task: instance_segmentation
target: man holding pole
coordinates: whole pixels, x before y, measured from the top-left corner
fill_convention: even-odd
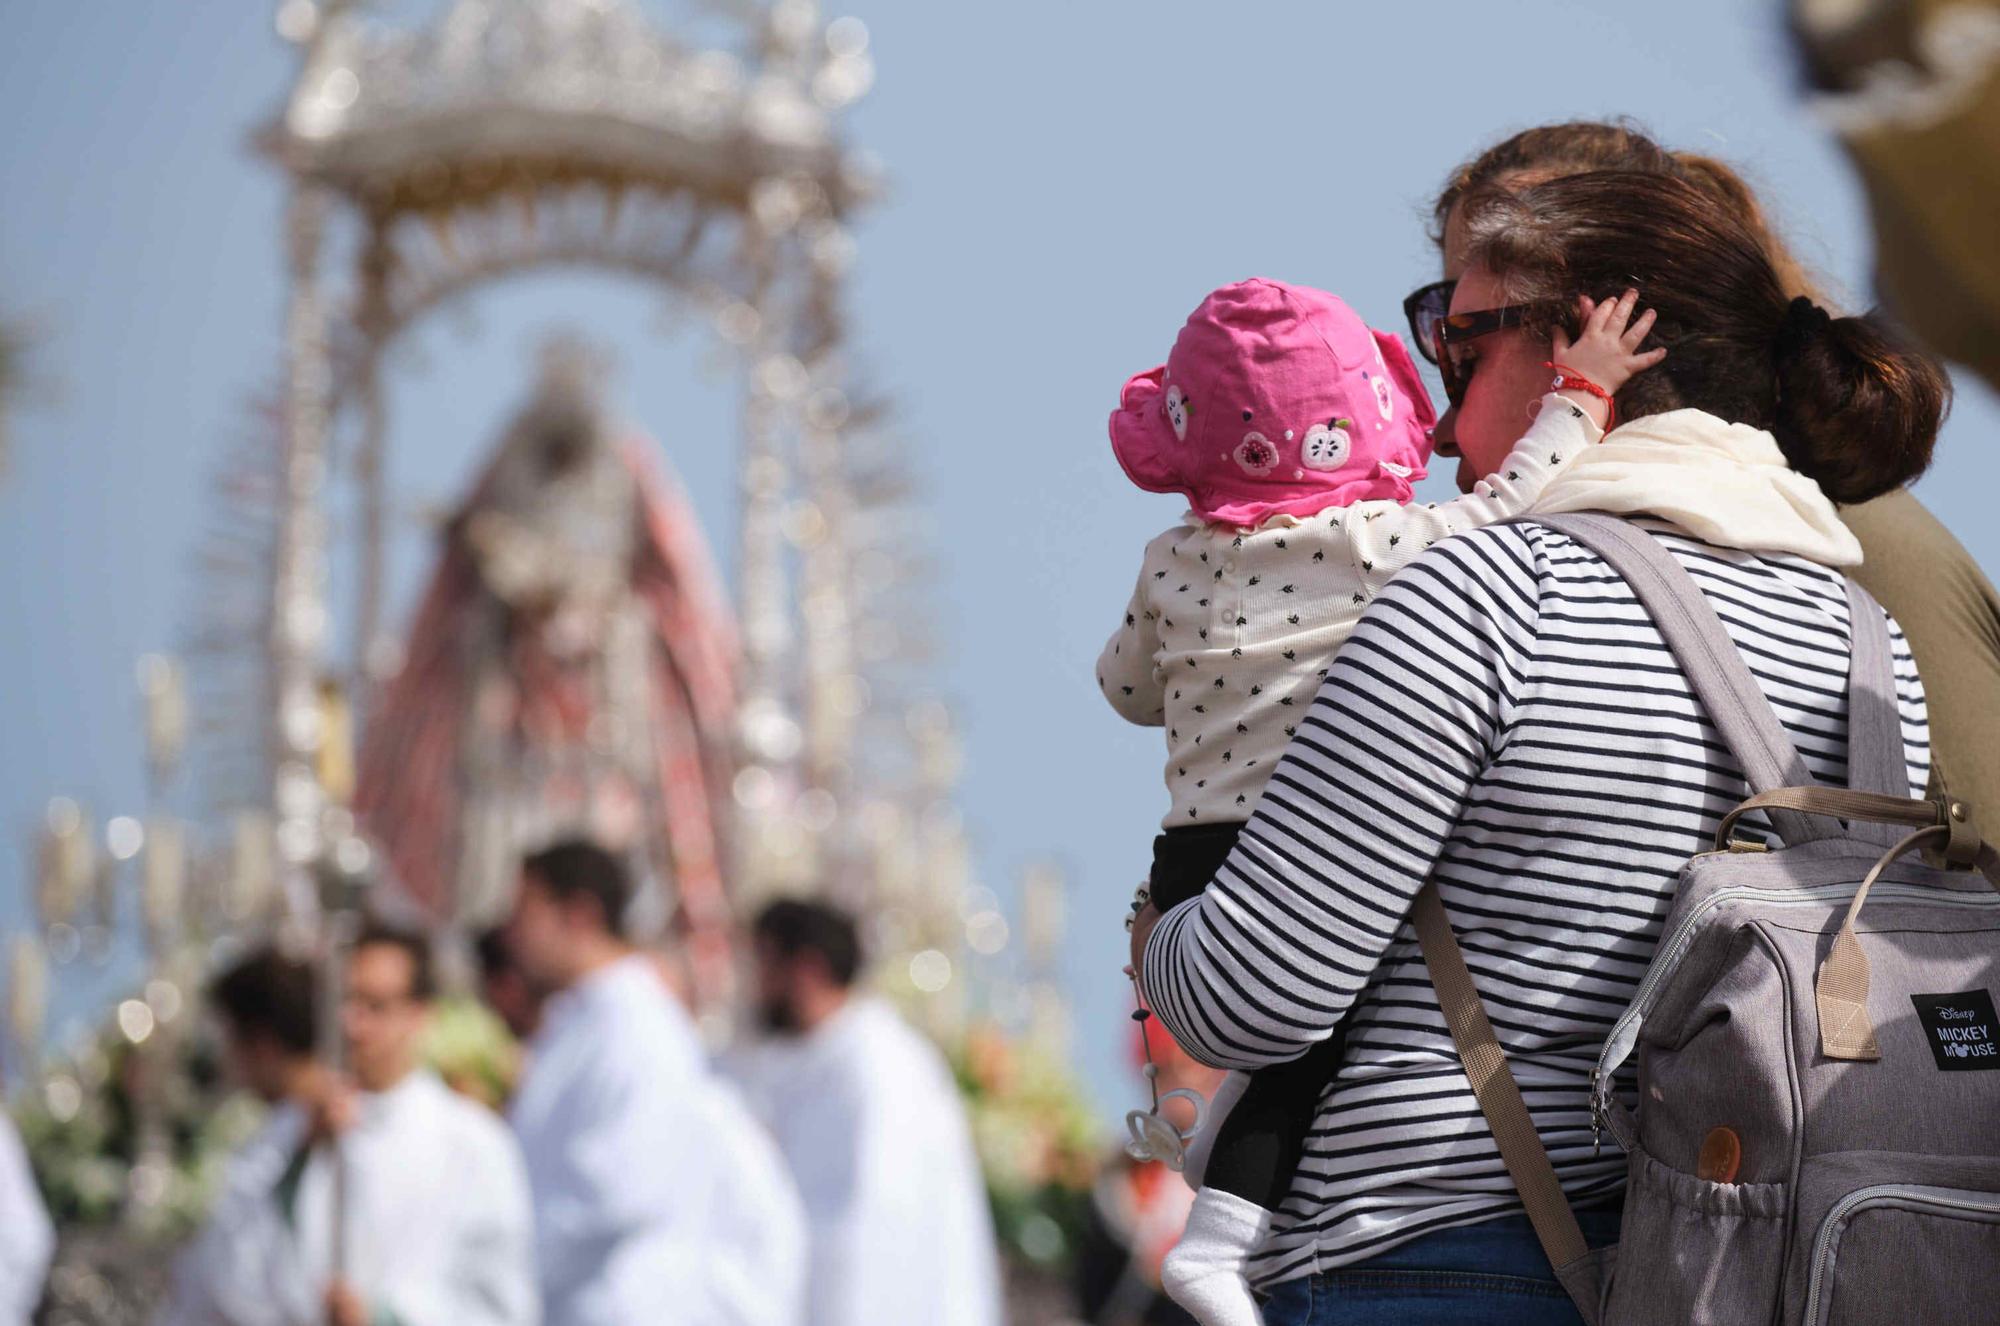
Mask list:
[[[498,1118],[455,1094],[417,1061],[434,991],[429,952],[422,938],[382,927],[363,928],[346,958],[339,1021],[349,1075],[335,1075],[313,1057],[314,995],[311,968],[268,950],[250,956],[219,978],[211,994],[227,1028],[231,1064],[241,1080],[275,1107],[267,1125],[230,1163],[223,1193],[181,1264],[161,1326],[534,1326],[540,1318],[531,1273],[531,1216],[520,1155]]]

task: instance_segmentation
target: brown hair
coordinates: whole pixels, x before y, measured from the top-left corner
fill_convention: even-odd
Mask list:
[[[1675,176],[1714,194],[1759,239],[1788,293],[1819,298],[1816,284],[1776,232],[1748,184],[1734,168],[1715,157],[1663,148],[1630,120],[1608,122],[1576,121],[1535,127],[1515,134],[1463,163],[1451,176],[1433,205],[1431,235],[1441,247],[1453,208],[1469,193],[1499,184],[1522,187],[1566,176],[1602,170],[1637,171]]]
[[[1672,174],[1595,170],[1513,190],[1487,185],[1462,198],[1468,260],[1498,276],[1509,302],[1531,306],[1525,328],[1539,336],[1565,324],[1572,333],[1578,295],[1607,300],[1632,287],[1658,318],[1648,343],[1670,350],[1663,364],[1634,376],[1619,393],[1620,412],[1629,419],[1689,407],[1771,431],[1794,469],[1814,479],[1837,503],[1861,502],[1909,482],[1926,468],[1949,396],[1948,380],[1933,360],[1907,346],[1875,315],[1833,318],[1787,289],[1762,236],[1717,192]]]
[[[1432,239],[1442,247],[1452,211],[1467,194],[1507,181],[1525,185],[1563,176],[1602,170],[1625,170],[1677,173],[1673,156],[1627,119],[1615,122],[1575,121],[1529,128],[1495,144],[1455,169],[1432,208]]]
[[[1771,225],[1769,218],[1747,183],[1733,167],[1716,158],[1688,152],[1675,152],[1670,156],[1681,177],[1714,194],[1759,241],[1777,273],[1780,284],[1789,295],[1820,299],[1817,285]]]
[[[583,898],[596,902],[605,931],[615,937],[623,937],[626,913],[632,898],[632,887],[626,865],[619,856],[593,842],[574,837],[556,842],[522,859],[521,874],[531,876],[561,903]]]
[[[350,946],[350,951],[356,953],[367,947],[386,947],[402,952],[410,963],[410,978],[409,999],[419,1003],[430,1003],[436,999],[438,991],[432,947],[429,941],[421,932],[378,919],[370,919],[363,927]]]
[[[219,1012],[232,1035],[244,1041],[265,1038],[293,1057],[308,1057],[314,1052],[318,1026],[315,972],[310,965],[286,955],[274,946],[264,946],[244,956],[215,978],[208,990],[209,1003]]]

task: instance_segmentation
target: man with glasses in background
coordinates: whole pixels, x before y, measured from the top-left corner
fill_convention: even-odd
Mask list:
[[[214,986],[237,1076],[275,1107],[266,1128],[235,1157],[208,1223],[178,1268],[175,1292],[160,1320],[174,1326],[532,1326],[540,1317],[533,1281],[531,1216],[523,1161],[502,1121],[451,1090],[419,1061],[435,989],[428,946],[420,936],[372,925],[354,943],[347,962],[340,1021],[349,1075],[339,1078],[312,1057],[315,994],[310,970],[269,950],[254,955],[225,974]]]

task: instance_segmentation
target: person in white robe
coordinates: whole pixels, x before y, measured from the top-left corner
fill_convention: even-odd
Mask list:
[[[822,904],[788,900],[772,904],[756,920],[754,931],[761,1011],[771,1037],[730,1062],[753,1107],[775,1134],[805,1201],[811,1233],[809,1326],[871,1326],[875,1323],[923,1323],[927,1326],[998,1326],[1002,1319],[1000,1272],[990,1212],[960,1093],[940,1052],[886,1003],[854,992],[861,956],[856,926],[846,914]]]
[[[541,1317],[532,1274],[532,1217],[521,1155],[503,1122],[417,1064],[433,989],[428,949],[420,938],[389,929],[370,929],[354,944],[347,967],[341,1022],[352,1081],[327,1074],[311,1057],[311,971],[271,954],[259,954],[221,979],[216,988],[239,1075],[275,1106],[261,1132],[232,1159],[208,1220],[177,1266],[172,1293],[155,1326],[535,1326]]]
[[[55,1244],[54,1230],[40,1195],[20,1135],[4,1108],[0,1108],[0,1326],[28,1326],[42,1295]]]
[[[732,1093],[713,1075],[690,1019],[672,997],[651,960],[625,943],[616,929],[630,895],[623,863],[595,845],[568,841],[525,860],[516,902],[504,933],[511,957],[536,987],[549,992],[510,1116],[526,1155],[537,1216],[536,1264],[549,1326],[800,1326],[806,1249],[803,1212],[776,1148]]]

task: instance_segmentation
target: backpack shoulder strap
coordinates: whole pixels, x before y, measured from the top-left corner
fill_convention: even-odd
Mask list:
[[[1679,662],[1693,692],[1742,769],[1753,796],[1789,787],[1811,787],[1816,782],[1715,612],[1687,572],[1647,531],[1625,520],[1594,512],[1535,516],[1522,521],[1554,529],[1597,553],[1627,582]],[[1794,810],[1773,808],[1768,815],[1784,842],[1795,845],[1829,835],[1829,828]]]
[[[1486,1013],[1434,880],[1425,883],[1414,898],[1411,919],[1429,976],[1469,1082],[1541,1247],[1587,1323],[1599,1320],[1596,1288],[1588,1274],[1578,1275],[1588,1251],[1584,1234],[1557,1176]]]
[[[1881,606],[1851,577],[1845,581],[1851,622],[1851,654],[1848,695],[1848,786],[1852,790],[1908,799],[1910,791],[1888,622]],[[1904,830],[1876,821],[1857,819],[1848,821],[1851,834],[1885,847],[1893,844]]]

